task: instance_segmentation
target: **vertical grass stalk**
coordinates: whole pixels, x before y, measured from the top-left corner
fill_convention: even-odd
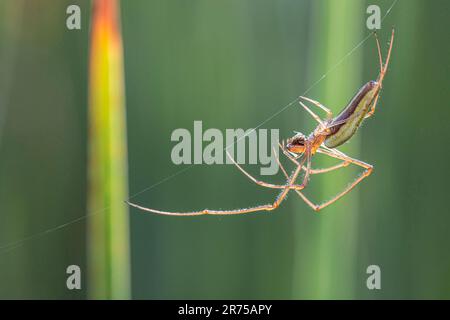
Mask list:
[[[300,250],[296,250],[294,273],[300,270],[308,276],[295,276],[293,297],[298,298],[326,299],[345,298],[354,298],[357,274],[356,268],[358,209],[358,188],[354,188],[348,195],[318,213],[320,216],[311,223],[315,231],[308,233],[309,238],[301,237],[297,240]],[[312,7],[313,15],[312,57],[314,57],[311,79],[331,70],[315,89],[312,98],[320,101],[337,115],[362,84],[362,54],[359,49],[336,66],[339,60],[347,54],[364,37],[364,11],[363,4],[360,0],[316,1]],[[357,173],[348,167],[313,179],[321,182],[313,184],[314,198],[320,203],[336,194],[355,178]],[[351,139],[351,142],[339,148],[350,155],[360,156],[359,148],[361,131]],[[325,165],[320,161],[323,157],[318,156],[314,164],[315,168]]]
[[[359,202],[358,188],[355,188],[340,201],[327,208],[326,217],[321,221],[318,257],[316,266],[318,274],[318,297],[332,299],[346,298],[350,299],[355,298],[355,279],[359,278],[356,268],[358,216]],[[362,2],[358,0],[346,0],[344,1],[330,1],[327,5],[329,12],[327,27],[322,38],[326,47],[326,60],[327,69],[332,67],[338,57],[344,56],[352,47],[358,43],[364,34],[363,29],[365,27]],[[333,72],[325,81],[324,100],[334,104],[332,108],[336,114],[346,104],[362,85],[362,52],[356,52],[340,68],[343,72]],[[356,178],[356,172],[345,168],[330,177],[336,181],[325,179],[321,187],[323,191],[322,197],[329,197],[337,192],[336,186],[341,189]],[[361,131],[350,142],[341,148],[346,153],[359,157]],[[335,34],[338,29],[339,34]]]
[[[88,239],[89,297],[95,299],[128,299],[130,295],[129,254],[129,232],[128,209],[122,201],[127,198],[127,165],[126,126],[124,86],[123,53],[120,22],[120,10],[118,0],[93,0],[92,26],[90,44],[89,87],[89,174],[88,209],[90,215],[88,229]]]

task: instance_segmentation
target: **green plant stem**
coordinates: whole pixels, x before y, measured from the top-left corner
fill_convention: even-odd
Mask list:
[[[123,200],[127,198],[127,164],[126,127],[122,46],[119,16],[119,3],[114,0],[95,0],[93,4],[89,80],[89,201],[88,210],[90,214],[88,235],[89,297],[96,299],[126,299],[130,297],[129,252],[129,232],[128,209]]]

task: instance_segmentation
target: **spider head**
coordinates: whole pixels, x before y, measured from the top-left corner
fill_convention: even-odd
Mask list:
[[[296,135],[289,139],[287,141],[286,147],[289,152],[297,154],[300,154],[304,152],[306,148],[305,143],[306,145],[306,137],[301,133],[297,133]]]

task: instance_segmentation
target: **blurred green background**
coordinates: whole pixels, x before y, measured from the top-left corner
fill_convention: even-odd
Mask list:
[[[316,214],[294,194],[275,212],[226,217],[179,218],[150,215],[130,208],[132,298],[143,299],[194,298],[311,299],[450,298],[450,218],[448,206],[448,176],[450,100],[450,45],[448,38],[450,6],[449,1],[399,0],[383,22],[379,35],[385,55],[392,25],[397,32],[390,66],[376,113],[342,151],[375,166],[373,175],[332,206]],[[365,26],[367,5],[379,4],[383,16],[393,1],[331,1],[270,0],[192,1],[132,0],[121,3],[125,63],[129,162],[129,191],[133,202],[163,210],[228,209],[271,202],[276,193],[251,184],[233,165],[197,165],[174,177],[163,180],[186,167],[172,164],[170,135],[175,128],[193,129],[193,120],[202,120],[204,129],[249,128],[256,127],[313,85],[306,95],[323,103],[337,113],[364,83],[378,76],[379,66],[375,43],[372,37],[346,56],[369,32]],[[89,285],[83,277],[82,290],[66,290],[66,266],[76,263],[86,275],[87,153],[87,76],[91,1],[46,1],[0,0],[0,298],[86,298]],[[307,193],[319,203],[339,191],[360,171],[356,169],[350,168],[313,178]],[[294,130],[309,133],[315,122],[295,104],[261,127],[280,129],[280,137],[288,138]],[[82,31],[68,31],[65,25],[67,5],[78,4],[82,12]],[[373,264],[380,265],[382,290],[366,289],[366,267]],[[280,183],[284,179],[280,174],[263,179]],[[258,165],[245,166],[251,173],[259,173]],[[326,163],[318,156],[314,163],[317,168]]]

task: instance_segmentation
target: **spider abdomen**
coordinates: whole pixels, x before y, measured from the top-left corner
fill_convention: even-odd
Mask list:
[[[332,148],[338,147],[350,139],[354,135],[369,111],[371,105],[379,91],[379,84],[375,81],[370,81],[364,85],[352,99],[348,105],[341,111],[341,113],[330,122],[331,132],[325,140],[325,146]],[[335,126],[332,125],[335,123],[342,123]]]

